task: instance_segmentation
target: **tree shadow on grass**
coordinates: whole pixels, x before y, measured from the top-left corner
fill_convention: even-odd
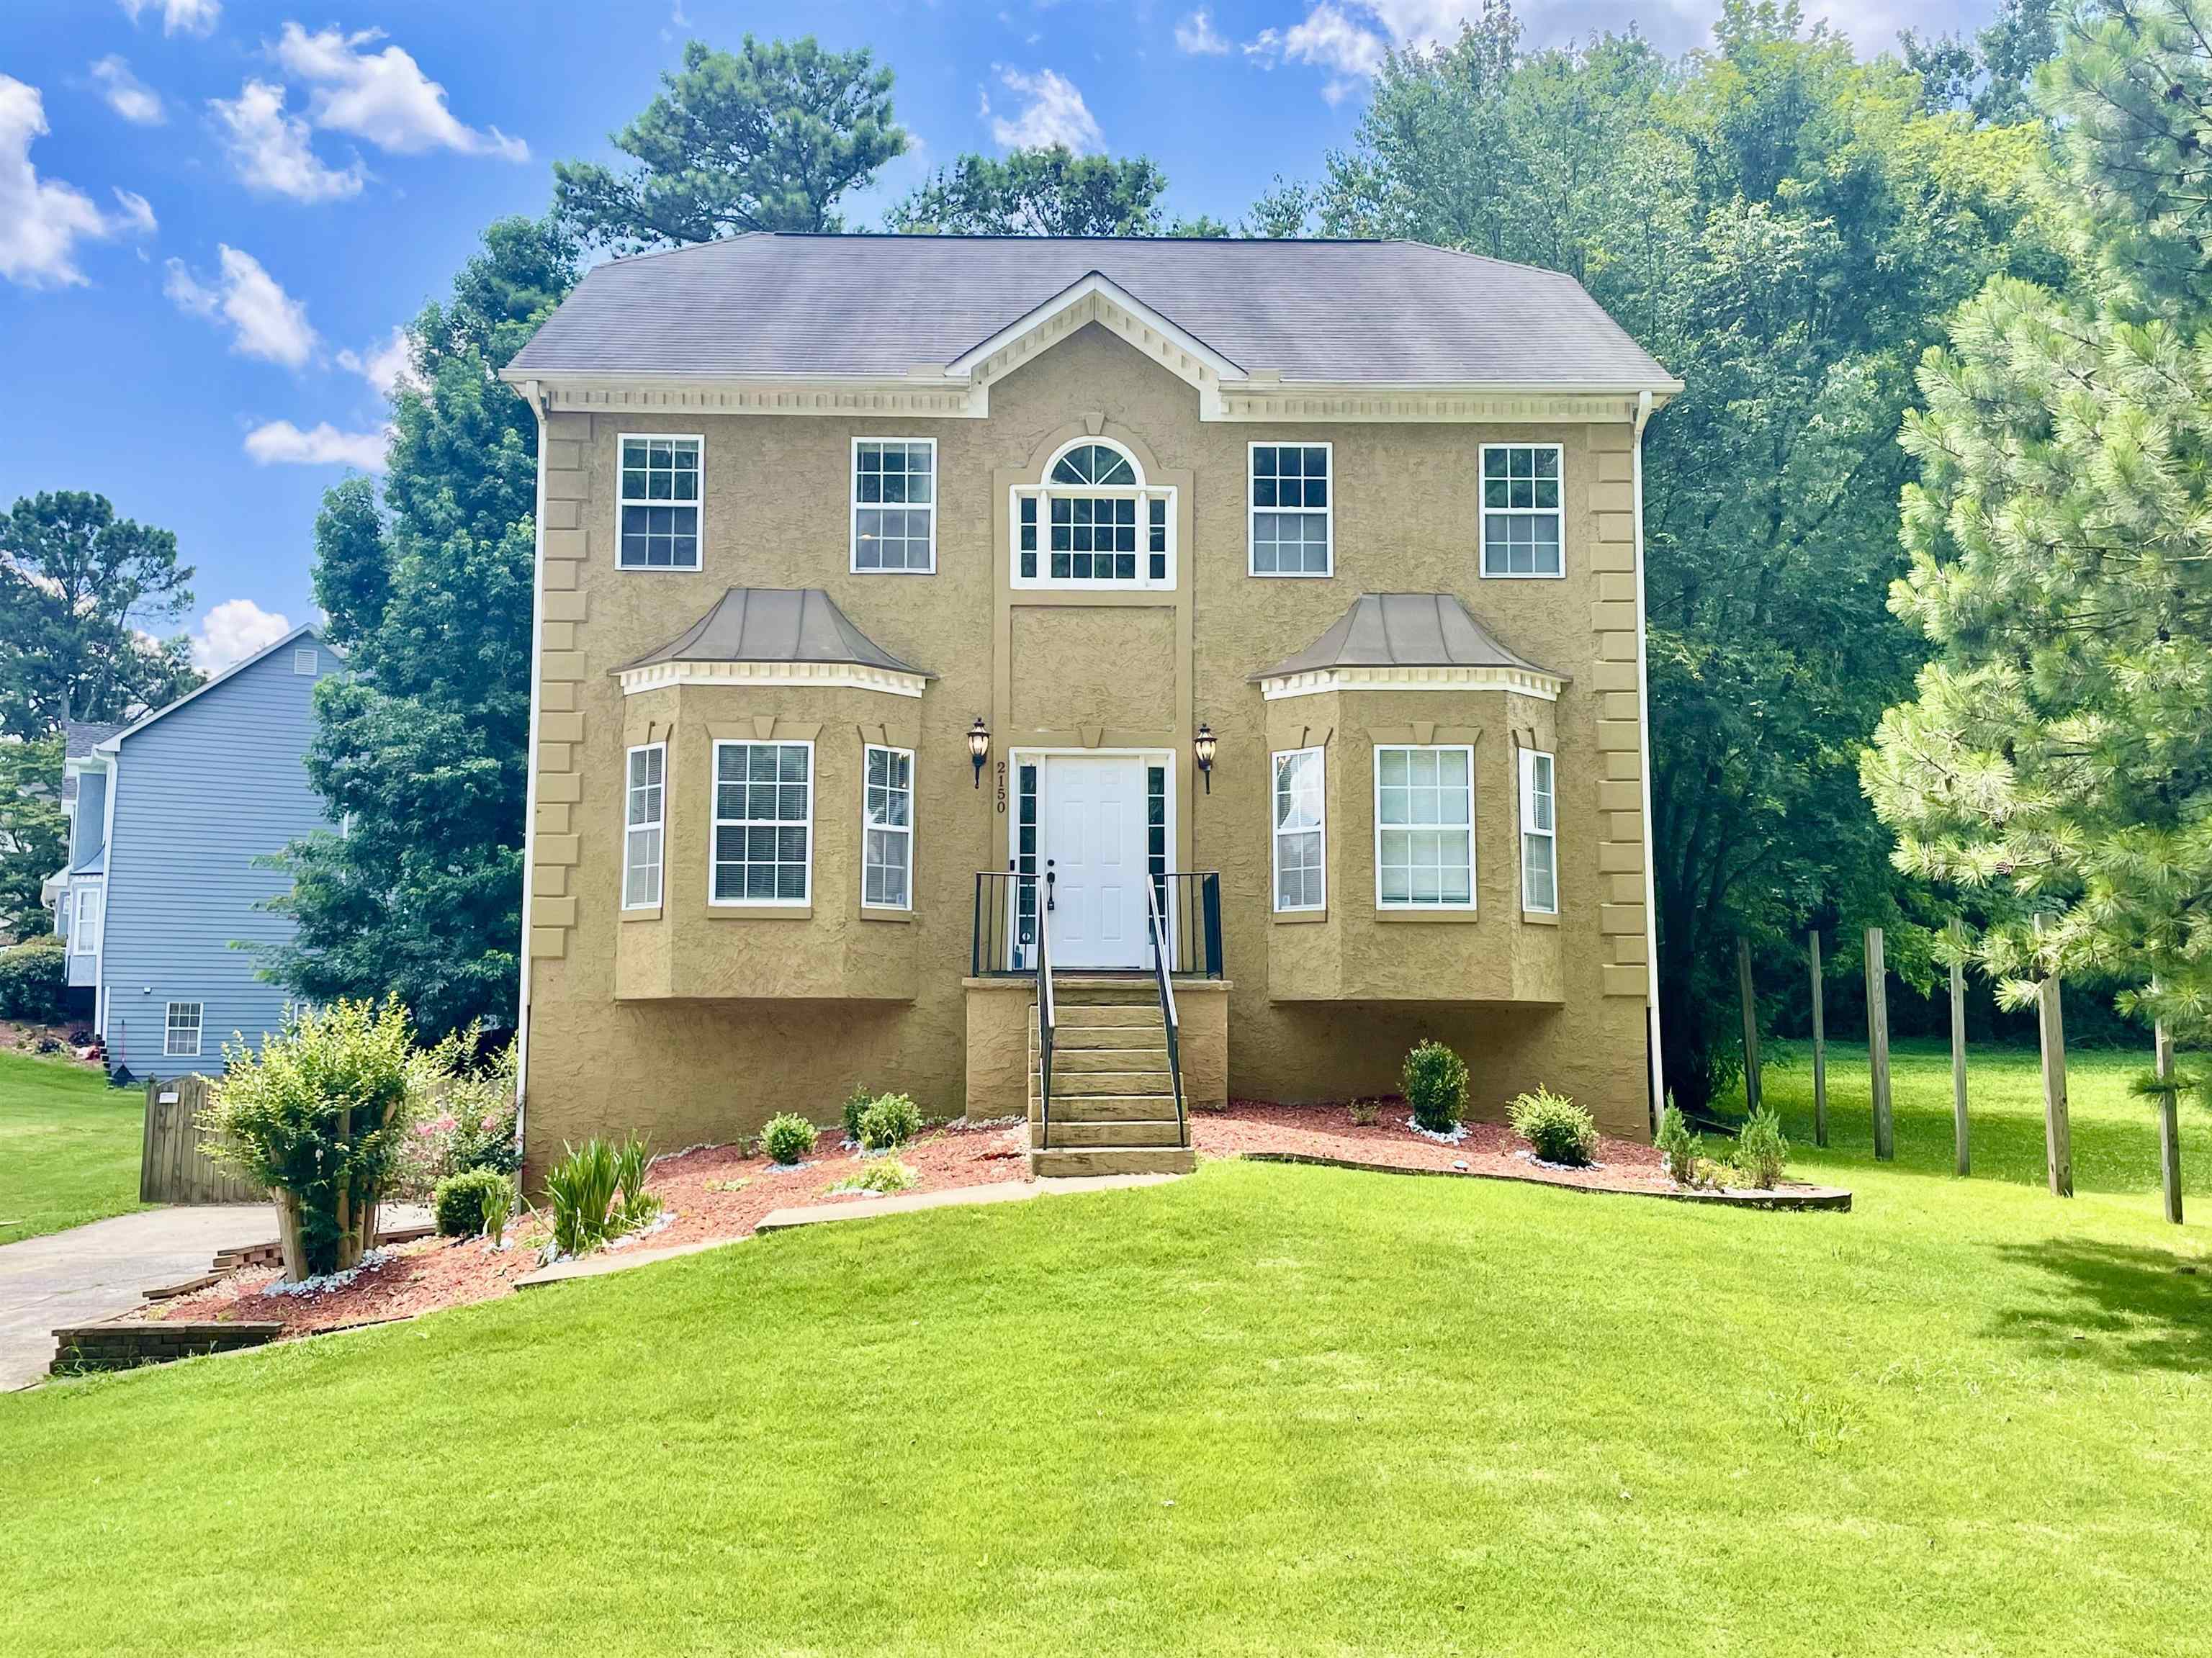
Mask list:
[[[2165,1249],[2061,1238],[2045,1244],[2002,1244],[1996,1252],[2006,1263],[2031,1268],[2051,1280],[2050,1299],[2005,1310],[1997,1316],[1996,1334],[2036,1346],[2055,1357],[2089,1359],[2118,1370],[2165,1369],[2193,1371],[2212,1368],[2212,1261]]]

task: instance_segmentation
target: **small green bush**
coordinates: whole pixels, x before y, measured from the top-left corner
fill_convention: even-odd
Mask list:
[[[1778,1117],[1771,1108],[1761,1107],[1746,1120],[1738,1134],[1729,1158],[1746,1187],[1759,1189],[1771,1189],[1779,1182],[1786,1164],[1788,1145],[1781,1129]]]
[[[786,1165],[797,1163],[814,1149],[817,1132],[803,1116],[786,1112],[769,1120],[761,1134],[762,1149],[775,1163]]]
[[[1668,1175],[1678,1184],[1688,1186],[1696,1184],[1697,1168],[1702,1145],[1698,1136],[1691,1130],[1682,1112],[1670,1102],[1664,1108],[1656,1141],[1656,1149],[1662,1154]]]
[[[581,1148],[564,1147],[564,1158],[547,1171],[546,1188],[553,1207],[552,1247],[557,1255],[579,1258],[602,1246],[610,1236],[610,1214],[618,1192],[618,1160],[615,1147],[596,1137]]]
[[[1463,1120],[1468,1096],[1468,1074],[1463,1061],[1449,1048],[1433,1041],[1425,1041],[1408,1052],[1402,1068],[1403,1090],[1418,1127],[1432,1133],[1449,1133]]]
[[[52,1023],[61,1019],[66,989],[66,948],[59,943],[33,943],[0,952],[0,1017],[28,1023]]]
[[[477,1169],[451,1175],[438,1182],[433,1193],[432,1206],[438,1234],[450,1237],[471,1237],[485,1229],[486,1198],[495,1190],[501,1194],[501,1220],[502,1224],[511,1209],[513,1187],[509,1176],[494,1170]]]
[[[920,1133],[921,1116],[915,1103],[906,1095],[895,1093],[881,1096],[867,1107],[860,1119],[859,1139],[863,1150],[883,1151],[896,1149]]]
[[[1534,1092],[1518,1095],[1508,1108],[1509,1121],[1515,1132],[1528,1141],[1540,1161],[1576,1167],[1586,1166],[1594,1161],[1598,1147],[1598,1136],[1589,1113],[1568,1097],[1554,1094],[1540,1085]]]
[[[862,1117],[877,1097],[872,1091],[864,1085],[856,1085],[843,1102],[841,1112],[841,1122],[846,1139],[856,1145],[860,1144]]]
[[[871,1161],[861,1174],[851,1181],[848,1189],[860,1189],[884,1194],[896,1193],[909,1190],[919,1183],[920,1175],[896,1157]]]
[[[1359,1098],[1349,1102],[1348,1110],[1351,1124],[1355,1127],[1371,1127],[1378,1123],[1380,1114],[1380,1102],[1370,1098]]]
[[[503,1177],[496,1185],[487,1184],[483,1190],[480,1219],[483,1233],[495,1248],[503,1246],[505,1229],[514,1212],[517,1194],[512,1181]]]

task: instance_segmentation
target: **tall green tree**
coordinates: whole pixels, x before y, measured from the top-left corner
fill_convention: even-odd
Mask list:
[[[495,377],[574,282],[578,256],[574,241],[550,222],[500,220],[456,279],[449,302],[428,306],[408,331],[420,386],[395,397],[395,433],[380,501],[367,480],[352,479],[328,491],[316,527],[315,592],[352,671],[319,684],[308,775],[343,828],[295,841],[282,859],[295,883],[283,905],[296,917],[296,936],[266,963],[271,976],[310,1000],[398,995],[423,1031],[436,1037],[477,1019],[509,1025],[516,1015],[533,593],[537,422],[526,404]]]
[[[192,604],[191,567],[179,565],[173,532],[118,518],[109,500],[94,493],[45,492],[17,500],[0,524],[0,733],[29,738],[58,731],[64,719],[115,722],[161,706],[201,683],[182,635],[157,641],[152,630],[183,617]]]
[[[2117,988],[2123,1008],[2164,1018],[2190,1039],[2212,1029],[2212,245],[2203,213],[2212,173],[2212,14],[2201,0],[2153,0],[2106,14],[2084,13],[2047,87],[2065,164],[2049,192],[2077,253],[2075,279],[2063,285],[1999,278],[1963,307],[1919,370],[1923,400],[1904,435],[1920,476],[1904,492],[1903,532],[1912,565],[1891,600],[1935,652],[1911,698],[1885,714],[1862,775],[1878,811],[1897,832],[1900,867],[1975,894],[1995,912],[1978,951],[2007,1000],[2020,1005],[2053,973]]]
[[[1164,172],[1149,159],[1075,155],[1064,145],[1013,150],[1000,159],[970,153],[937,172],[885,214],[886,228],[908,233],[1067,236],[1145,236],[1160,234],[1167,227],[1158,204],[1169,183]]]
[[[2037,70],[2054,56],[2060,44],[2061,9],[2057,0],[2001,0],[1997,16],[1969,42],[1955,33],[1930,37],[1909,29],[1901,32],[1900,45],[1905,64],[1923,81],[1923,104],[1926,108],[1968,110],[1983,121],[2016,124],[2037,118],[2032,89]]]
[[[663,90],[611,142],[636,163],[624,174],[590,161],[556,162],[556,213],[565,229],[580,241],[626,252],[707,241],[750,231],[829,232],[843,228],[836,204],[906,149],[908,137],[892,116],[890,70],[875,68],[869,51],[823,52],[811,35],[793,42],[757,40],[748,33],[734,54],[694,39],[685,46],[681,71],[662,76]]]
[[[1893,441],[1919,353],[1953,306],[2009,260],[2037,258],[2021,179],[2037,164],[2039,137],[1922,111],[1917,80],[1891,58],[1860,64],[1848,44],[1784,5],[1729,0],[1711,49],[1670,63],[1638,38],[1607,36],[1572,49],[1524,53],[1511,11],[1496,3],[1449,47],[1393,57],[1350,149],[1330,158],[1321,217],[1329,233],[1409,236],[1570,271],[1688,386],[1646,433],[1644,477],[1656,887],[1667,1081],[1684,1105],[1701,1104],[1730,1070],[1734,943],[1745,936],[1779,957],[1803,926],[1889,926],[1907,968],[1926,969],[1925,898],[1899,878],[1857,785],[1856,757],[1881,709],[1908,684],[1920,648],[1885,606],[1888,583],[1901,569],[1893,507],[1908,463]]]
[[[44,879],[63,867],[67,859],[66,821],[58,799],[64,765],[64,743],[58,735],[28,741],[0,739],[0,940],[15,941],[51,932],[50,918],[40,900]]]

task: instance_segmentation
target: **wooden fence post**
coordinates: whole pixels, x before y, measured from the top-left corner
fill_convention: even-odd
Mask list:
[[[2176,1095],[2171,1092],[2158,1096],[2159,1138],[2162,1190],[2166,1217],[2171,1224],[2182,1224],[2183,1213]],[[2161,1019],[2154,1027],[2155,1069],[2162,1079],[2171,1080],[2174,1073],[2174,1054],[2172,1036]]]
[[[1963,924],[1954,919],[1951,927],[1954,957],[1949,971],[1953,1091],[1954,1108],[1955,1169],[1962,1178],[1970,1175],[1969,1118],[1966,1082],[1966,1001],[1963,957],[1965,944]]]
[[[2043,979],[2038,990],[2039,1021],[2046,1124],[2046,1159],[2050,1191],[2055,1195],[2072,1197],[2073,1184],[2060,981],[2055,976]]]
[[[1815,1145],[1820,1147],[1827,1146],[1826,1059],[1820,938],[1817,928],[1808,934],[1809,965],[1812,1028],[1812,1058]]]
[[[1749,941],[1738,938],[1738,972],[1743,1033],[1746,1099],[1748,1111],[1756,1112],[1761,1105],[1761,1087],[1757,1012],[1753,987]]]
[[[1894,1157],[1891,1090],[1888,1020],[1887,1010],[1883,930],[1868,927],[1865,933],[1865,970],[1869,1057],[1871,1071],[1874,1144],[1877,1160],[1890,1161]]]

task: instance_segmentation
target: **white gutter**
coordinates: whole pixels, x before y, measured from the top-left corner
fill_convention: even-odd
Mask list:
[[[1643,832],[1644,888],[1647,959],[1647,1025],[1650,1076],[1650,1112],[1653,1133],[1666,1098],[1662,1060],[1656,944],[1656,922],[1650,713],[1642,449],[1644,429],[1654,410],[1654,396],[1648,389],[1640,394],[1633,427],[1632,476]]]
[[[536,485],[530,697],[526,761],[524,887],[521,898],[517,1020],[515,1038],[516,1079],[515,1146],[519,1156],[524,1146],[532,974],[531,919],[534,865],[541,675],[548,428],[546,410],[538,382],[529,381],[516,387],[532,409],[538,427],[538,452]]]

